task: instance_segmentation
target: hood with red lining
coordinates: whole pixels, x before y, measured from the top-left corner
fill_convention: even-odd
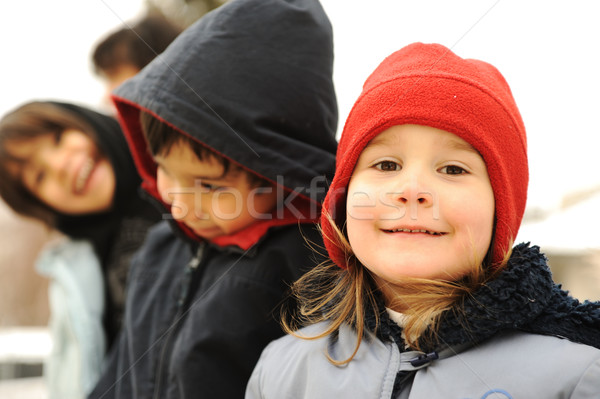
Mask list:
[[[285,194],[281,212],[271,220],[258,221],[242,231],[213,240],[217,245],[236,245],[245,249],[257,241],[272,226],[292,223],[317,221],[319,208],[333,175],[336,149],[337,105],[332,79],[333,49],[331,24],[317,0],[233,0],[203,17],[185,31],[161,54],[137,75],[127,81],[114,92],[113,99],[137,167],[143,179],[143,188],[160,201],[156,185],[156,165],[151,156],[139,122],[140,109],[146,111],[247,170],[275,183]],[[200,239],[180,222],[178,226],[192,238]]]

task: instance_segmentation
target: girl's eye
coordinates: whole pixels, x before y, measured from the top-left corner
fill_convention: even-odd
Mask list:
[[[400,165],[395,162],[391,161],[382,161],[374,165],[376,169],[383,171],[397,171],[401,169]]]
[[[445,174],[454,175],[466,174],[467,172],[464,168],[454,165],[447,165],[449,166],[441,167],[440,171]]]

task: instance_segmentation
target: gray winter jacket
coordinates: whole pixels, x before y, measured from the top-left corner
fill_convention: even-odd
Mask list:
[[[499,399],[600,398],[600,302],[579,302],[553,282],[545,257],[537,247],[519,243],[514,249],[506,267],[494,280],[487,283],[463,301],[461,311],[442,313],[433,343],[419,342],[426,352],[405,351],[401,327],[390,320],[380,299],[376,311],[367,307],[365,326],[368,331],[377,331],[377,335],[368,332],[353,360],[344,366],[336,366],[327,360],[326,351],[336,360],[346,360],[353,352],[356,341],[354,330],[347,326],[342,327],[337,336],[310,341],[287,336],[272,343],[265,349],[248,385],[246,397],[250,399],[259,398],[420,398]],[[314,337],[324,326],[317,324],[299,332]]]
[[[334,366],[325,356],[326,350],[337,360],[345,359],[354,349],[356,334],[347,326],[340,330],[338,339],[327,338],[311,341],[288,336],[275,340],[265,349],[251,378],[246,393],[246,399],[297,398],[391,398],[395,377],[398,371],[418,369],[411,384],[406,385],[397,398],[408,399],[460,398],[479,399],[547,399],[556,398],[585,399],[600,398],[600,349],[554,337],[518,332],[503,333],[477,346],[466,348],[451,348],[440,353],[438,359],[417,367],[411,364],[422,352],[400,352],[394,342],[383,342],[372,335],[362,343],[354,359],[346,366]],[[323,325],[314,325],[299,332],[313,336]]]
[[[287,336],[274,341],[265,349],[251,378],[246,393],[246,399],[296,398],[391,398],[396,374],[402,370],[417,370],[412,383],[407,384],[396,398],[411,399],[459,398],[464,399],[549,399],[556,398],[585,399],[600,398],[600,349],[554,337],[518,332],[502,333],[476,346],[465,348],[452,348],[441,352],[438,359],[416,367],[411,364],[422,352],[401,352],[394,342],[383,342],[373,335],[363,341],[355,358],[348,365],[336,366],[325,357],[326,350],[337,360],[343,360],[352,353],[357,337],[350,327],[344,326],[335,342],[331,337],[313,341]],[[314,335],[323,325],[316,325],[300,330],[301,334]]]

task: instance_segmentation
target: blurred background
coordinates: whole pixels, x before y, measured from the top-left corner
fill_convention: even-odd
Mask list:
[[[600,130],[597,117],[600,109],[600,25],[597,20],[600,4],[592,0],[574,2],[552,1],[532,1],[528,2],[473,0],[468,1],[338,0],[321,0],[334,28],[335,58],[334,79],[338,96],[340,115],[339,131],[367,76],[386,55],[412,42],[437,42],[445,45],[462,57],[482,59],[495,65],[507,79],[520,109],[528,132],[530,172],[530,184],[528,208],[517,241],[529,241],[540,246],[549,258],[555,279],[578,298],[600,300],[600,237],[594,229],[600,222],[600,176],[597,165]],[[2,57],[0,69],[0,115],[32,99],[58,99],[84,104],[109,113],[104,84],[92,72],[90,57],[94,45],[107,34],[152,9],[157,9],[184,28],[206,13],[222,4],[222,0],[33,0],[25,2],[7,0],[0,3],[0,46]],[[47,282],[35,272],[34,263],[38,252],[54,235],[39,224],[17,217],[0,202],[0,398],[45,398],[44,386],[40,378],[41,360],[49,353],[51,344],[44,327],[48,319]]]

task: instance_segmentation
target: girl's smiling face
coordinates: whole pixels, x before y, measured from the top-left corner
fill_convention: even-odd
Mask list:
[[[362,152],[349,183],[347,201],[347,231],[352,250],[362,264],[373,273],[378,281],[393,283],[404,277],[446,280],[459,280],[482,261],[491,243],[495,208],[494,196],[484,161],[478,152],[464,140],[446,131],[419,125],[399,125],[385,130],[370,142]]]
[[[116,187],[116,178],[112,165],[99,151],[93,140],[83,132],[71,128],[58,133],[50,133],[23,140],[15,139],[6,143],[6,149],[13,157],[22,161],[22,165],[15,165],[15,173],[19,173],[25,187],[37,198],[56,211],[72,215],[80,215],[105,211],[111,209]]]

